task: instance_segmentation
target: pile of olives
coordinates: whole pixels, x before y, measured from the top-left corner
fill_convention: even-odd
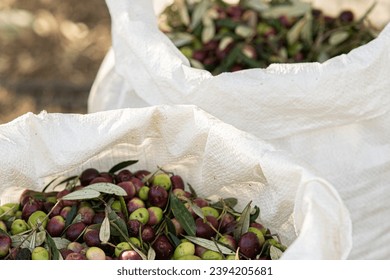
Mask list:
[[[183,1],[175,1],[165,9],[159,18],[159,27],[189,60],[192,67],[205,69],[215,75],[225,72],[232,72],[245,69],[256,68],[265,68],[274,63],[323,62],[338,55],[345,54],[354,49],[367,43],[376,37],[379,31],[366,20],[373,6],[368,9],[366,14],[359,18],[350,10],[342,10],[337,16],[330,16],[302,1],[286,0],[254,1],[240,1],[236,4],[230,4],[220,0],[213,0]]]
[[[103,172],[93,168],[86,168],[78,175],[68,178],[53,186],[54,179],[42,191],[24,190],[18,203],[8,203],[0,206],[0,259],[15,260],[165,260],[232,260],[279,259],[287,247],[281,243],[279,236],[256,220],[259,215],[259,208],[251,206],[250,201],[241,213],[234,209],[238,199],[229,198],[212,201],[198,196],[190,184],[185,184],[181,176],[158,168],[154,171],[142,170],[131,171],[129,166],[138,161],[126,161],[116,165],[108,171]],[[57,186],[62,190],[56,191]]]

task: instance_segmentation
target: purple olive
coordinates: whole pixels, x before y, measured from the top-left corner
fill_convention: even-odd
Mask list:
[[[170,242],[168,238],[164,235],[159,235],[153,243],[152,246],[155,251],[157,260],[167,260],[171,258],[173,254],[174,250],[174,248],[172,244]]]
[[[150,187],[148,195],[148,200],[150,204],[150,205],[159,207],[163,209],[164,209],[168,201],[168,193],[163,187],[156,185],[158,186],[154,186]]]
[[[258,238],[256,234],[252,232],[245,232],[240,238],[238,244],[239,249],[240,247],[240,252],[245,256],[250,259],[254,259],[260,252],[261,249]]]
[[[82,171],[79,178],[81,186],[85,186],[89,185],[92,180],[100,175],[99,171],[94,168],[89,168]]]

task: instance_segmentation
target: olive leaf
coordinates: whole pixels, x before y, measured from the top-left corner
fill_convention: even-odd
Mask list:
[[[30,237],[29,239],[28,237],[28,243],[27,241],[24,245],[32,251],[36,246],[37,231],[33,231],[31,236]],[[23,244],[20,246],[23,247]]]
[[[204,15],[209,8],[210,6],[210,1],[208,0],[203,0],[205,1],[201,1],[198,5],[196,5],[192,14],[192,16],[190,26],[189,25],[190,30],[194,30],[201,22]]]
[[[183,32],[174,32],[166,34],[168,37],[177,48],[178,46],[178,48],[189,44],[192,43],[195,37],[191,34]]]
[[[242,5],[243,7],[247,7],[247,8],[255,10],[259,12],[263,12],[269,9],[269,4],[263,1],[255,0],[241,0],[239,5]]]
[[[57,247],[55,242],[52,237],[48,234],[46,236],[46,243],[48,246],[51,257],[50,259],[53,260],[60,260],[62,257],[60,253],[58,248]]]
[[[201,208],[197,205],[193,203],[191,203],[191,207],[195,214],[200,217],[200,218],[205,219],[205,217]]]
[[[78,222],[82,222],[83,218],[81,214],[76,214],[76,215],[72,221],[71,220],[71,224],[77,223]]]
[[[176,229],[173,223],[170,218],[166,217],[165,219],[168,232],[167,237],[171,240],[175,247],[177,247],[181,242],[181,241],[176,235]]]
[[[174,233],[170,232],[169,231],[167,235],[170,240],[171,240],[175,247],[177,247],[181,242],[181,241]]]
[[[195,236],[196,231],[196,227],[194,219],[192,215],[189,211],[179,199],[171,192],[170,195],[170,203],[172,212],[174,216],[178,221],[188,235],[193,236]]]
[[[113,227],[120,230],[125,236],[126,238],[130,237],[128,235],[127,227],[125,221],[117,215],[115,211],[112,211],[111,209],[109,210],[108,211],[108,216],[111,225],[113,224],[117,227]]]
[[[12,241],[12,247],[18,247],[25,248],[29,248],[29,238],[30,234],[24,234],[22,235],[14,235],[10,236],[10,237]]]
[[[241,214],[238,222],[236,227],[234,231],[234,238],[238,240],[243,234],[247,232],[250,224],[251,202],[249,202],[244,209]]]
[[[235,41],[234,40],[233,38],[229,36],[226,36],[222,38],[219,43],[218,48],[218,49],[222,51],[228,46]]]
[[[53,179],[45,185],[46,186],[42,189],[42,193],[45,192],[52,183],[58,179],[56,178]]]
[[[125,200],[123,196],[119,196],[120,206],[121,204],[121,210],[124,215],[125,219],[128,217],[129,217],[128,210]]]
[[[271,260],[276,260],[280,259],[283,253],[280,249],[275,246],[271,245],[270,248],[270,254]]]
[[[293,1],[295,2],[291,5],[292,4],[279,5],[271,6],[270,8],[263,11],[262,14],[265,18],[278,18],[281,16],[286,15],[290,17],[298,17],[302,16],[306,13],[311,10],[311,6],[310,3],[306,3],[301,1]]]
[[[340,44],[346,40],[349,36],[349,33],[346,31],[339,31],[332,33],[329,38],[329,44],[335,46]]]
[[[107,216],[103,219],[99,232],[99,238],[103,244],[107,243],[109,241],[110,237],[110,222],[108,216]]]
[[[303,41],[310,45],[313,43],[313,33],[312,28],[313,22],[312,24],[313,19],[311,11],[309,11],[305,14],[304,19],[305,17],[305,23],[301,31],[301,37]]]
[[[211,23],[212,24],[206,25],[205,25],[202,31],[201,39],[202,43],[206,43],[210,41],[214,38],[216,30],[215,27],[215,25]]]
[[[40,246],[45,242],[47,234],[46,235],[46,231],[39,231],[41,232],[37,232],[35,244],[35,246]]]
[[[248,26],[244,25],[238,25],[235,29],[235,34],[244,38],[250,38],[254,36],[255,34],[255,30],[252,28]]]
[[[204,69],[204,65],[200,62],[197,60],[193,59],[189,59],[191,66],[198,69]]]
[[[210,206],[216,208],[222,209],[226,207],[233,208],[237,205],[238,201],[238,199],[233,197],[228,197],[230,198],[226,198],[222,199],[222,198],[218,201],[211,204]]]
[[[4,235],[9,236],[9,234],[7,232],[0,228],[0,234]],[[11,240],[12,238],[14,236],[11,236]]]
[[[216,21],[216,25],[219,27],[224,27],[229,29],[233,29],[233,30],[241,23],[231,20],[233,19],[227,18],[223,19],[217,19]]]
[[[192,184],[191,186],[188,182],[187,185],[191,194],[192,197],[197,197],[197,194],[195,190],[192,186]]]
[[[76,216],[77,215],[78,207],[77,205],[72,205],[71,209],[67,215],[66,214],[65,223],[65,228],[69,226],[72,223]]]
[[[78,200],[87,199],[96,198],[100,196],[100,192],[97,191],[92,189],[82,188],[84,189],[77,190],[70,193],[66,195],[61,198],[63,200]]]
[[[134,164],[138,162],[138,160],[127,160],[129,161],[124,161],[117,164],[112,167],[111,168],[108,172],[109,173],[114,173],[122,169]]]
[[[178,9],[178,12],[182,23],[186,26],[188,26],[190,23],[190,18],[186,3],[185,4],[185,0],[176,0],[175,3]]]
[[[287,39],[288,44],[291,45],[297,42],[299,39],[301,35],[301,33],[304,27],[307,23],[307,19],[306,18],[302,18],[294,24],[287,33],[286,37]]]
[[[125,190],[121,187],[115,184],[111,183],[107,183],[101,182],[103,183],[95,183],[87,186],[83,188],[83,190],[87,189],[90,190],[94,190],[101,193],[114,194],[118,196],[126,196],[127,194]]]
[[[214,241],[203,238],[191,236],[185,236],[183,237],[191,242],[210,250],[223,253],[224,254],[230,254],[234,255],[236,253],[222,244],[219,244]]]
[[[147,253],[147,260],[155,260],[156,254],[155,250],[151,247],[153,246],[150,246]]]
[[[65,238],[59,237],[52,237],[53,242],[54,241],[56,248],[58,248],[60,250],[64,248],[67,248],[68,244],[72,242],[71,241]]]

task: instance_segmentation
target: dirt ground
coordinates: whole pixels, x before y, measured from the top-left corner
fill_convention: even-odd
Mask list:
[[[72,113],[86,113],[89,91],[97,72],[106,53],[111,44],[110,18],[105,0],[68,0],[64,1],[46,0],[0,0],[0,124],[8,122],[28,112],[38,113],[43,110],[49,112]]]

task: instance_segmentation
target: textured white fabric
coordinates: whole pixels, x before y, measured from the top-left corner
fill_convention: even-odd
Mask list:
[[[200,196],[236,197],[240,200],[236,210],[242,210],[249,201],[261,208],[260,219],[273,232],[280,234],[283,242],[292,247],[286,251],[285,259],[338,259],[346,258],[352,246],[352,228],[348,211],[336,191],[329,183],[318,177],[296,162],[286,153],[275,149],[269,144],[218,120],[194,106],[174,106],[162,105],[154,107],[116,110],[83,115],[59,114],[26,114],[5,125],[0,125],[0,153],[2,157],[0,168],[0,192],[1,204],[18,201],[20,193],[26,188],[40,190],[54,178],[62,179],[66,177],[79,174],[86,167],[94,167],[101,171],[106,171],[115,164],[125,160],[140,160],[129,168],[133,171],[140,169],[156,170],[158,166],[182,176],[185,181],[191,184]],[[326,237],[327,243],[319,242]]]
[[[91,91],[89,101],[90,112],[119,108],[136,107],[163,104],[193,104],[222,120],[269,142],[280,150],[287,151],[312,168],[322,177],[332,183],[350,211],[353,225],[353,247],[348,259],[390,259],[390,253],[390,153],[390,51],[390,23],[386,26],[377,39],[344,55],[338,56],[323,63],[275,64],[265,69],[254,69],[212,76],[209,72],[191,68],[187,60],[158,28],[151,1],[139,0],[130,1],[107,0],[112,19],[112,28],[113,47],[102,66]]]

